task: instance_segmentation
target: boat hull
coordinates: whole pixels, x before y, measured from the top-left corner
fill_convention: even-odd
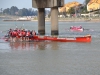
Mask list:
[[[72,31],[83,32],[84,31],[83,27],[82,29],[70,29],[70,31]]]
[[[33,36],[35,37],[30,40],[39,40],[37,41],[44,40],[54,41],[67,42],[91,42],[91,36],[89,35],[81,37],[68,37],[64,38],[60,37],[48,36]]]

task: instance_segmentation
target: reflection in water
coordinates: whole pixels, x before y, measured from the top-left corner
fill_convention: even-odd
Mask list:
[[[58,48],[58,42],[52,42],[52,50],[58,50],[59,46]]]
[[[45,50],[46,46],[47,48],[47,43],[45,42],[41,42],[39,43],[38,44],[38,48],[41,50]]]
[[[11,50],[48,50],[46,49],[58,50],[58,42],[53,42],[47,41],[43,42],[45,41],[41,42],[9,42],[9,47],[10,45]]]

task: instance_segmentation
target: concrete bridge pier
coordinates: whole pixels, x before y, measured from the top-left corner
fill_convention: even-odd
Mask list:
[[[58,32],[59,34],[58,29],[58,7],[60,7],[64,5],[64,0],[32,0],[32,7],[37,8],[38,8],[38,33],[41,35],[45,35],[45,8],[51,8],[51,35],[59,35]]]
[[[38,8],[38,33],[41,35],[45,35],[45,8]]]
[[[51,10],[51,35],[58,35],[59,31],[58,33],[58,7],[52,7]]]

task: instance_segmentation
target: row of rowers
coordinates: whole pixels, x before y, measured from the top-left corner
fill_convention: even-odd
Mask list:
[[[9,36],[12,37],[28,37],[36,35],[36,32],[34,30],[30,31],[30,30],[21,29],[15,28],[17,29],[10,29],[8,33]]]

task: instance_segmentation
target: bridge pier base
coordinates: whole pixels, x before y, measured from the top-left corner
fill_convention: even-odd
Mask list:
[[[38,33],[41,35],[45,35],[45,8],[38,8]]]
[[[58,35],[58,7],[52,7],[51,10],[51,35]]]

